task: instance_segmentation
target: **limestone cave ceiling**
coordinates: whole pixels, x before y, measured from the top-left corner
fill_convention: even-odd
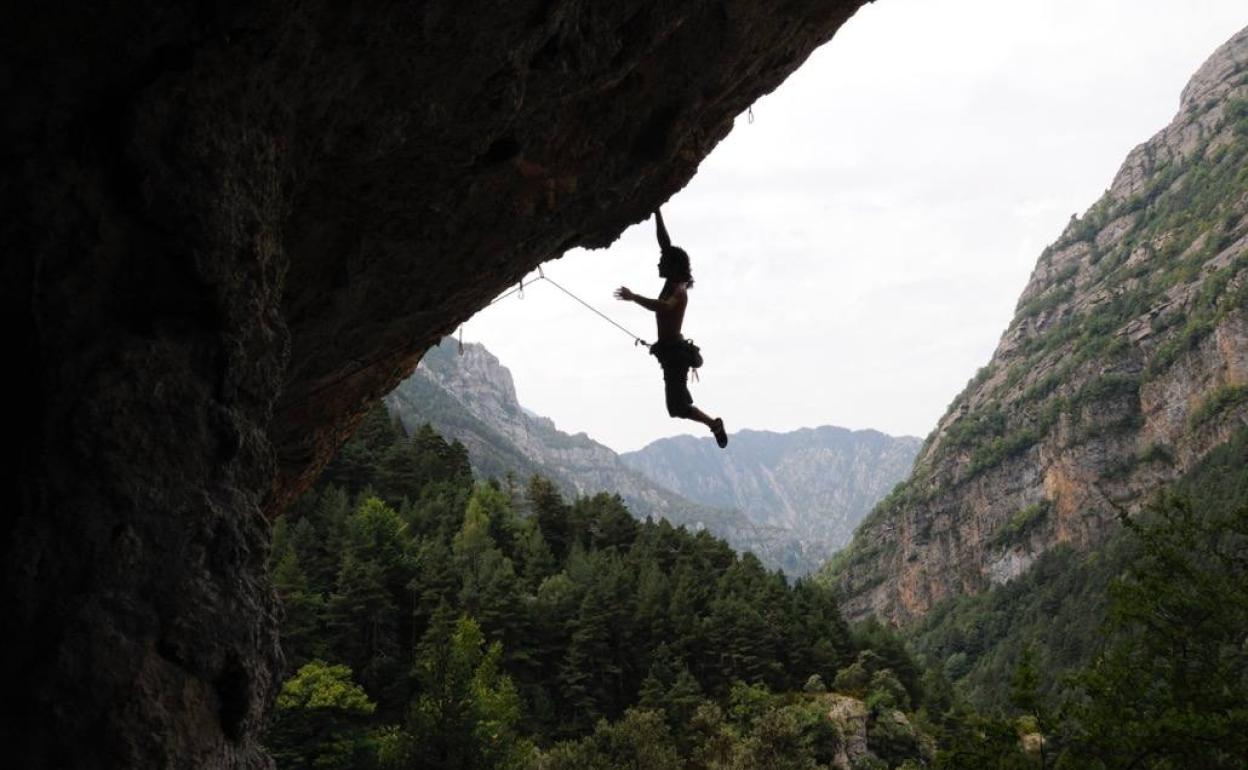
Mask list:
[[[367,407],[410,371],[428,347],[532,268],[574,246],[605,246],[686,184],[741,111],[782,82],[862,4],[861,0],[555,0],[271,3],[234,0],[122,0],[100,3],[15,0],[0,9],[0,198],[3,202],[1,297],[17,460],[6,467],[2,612],[10,626],[0,658],[18,715],[3,727],[15,766],[177,767],[266,767],[258,741],[279,671],[272,592],[264,579],[267,533],[258,512],[274,513],[303,488]]]
[[[255,269],[282,297],[272,333],[288,333],[289,356],[272,432],[281,462],[274,503],[300,487],[361,410],[413,366],[427,346],[536,265],[574,246],[604,246],[683,186],[745,108],[778,85],[861,4],[860,0],[637,2],[435,0],[409,3],[158,3],[82,4],[71,13],[54,5],[32,6],[8,28],[9,84],[25,109],[5,122],[30,154],[71,153],[76,165],[99,164],[104,184],[119,187],[114,202],[149,230],[179,233],[176,250],[196,252],[223,227],[251,228],[231,241],[262,254],[235,267]]]

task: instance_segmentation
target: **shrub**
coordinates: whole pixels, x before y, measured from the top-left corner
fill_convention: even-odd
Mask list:
[[[1212,391],[1191,413],[1188,418],[1188,424],[1190,428],[1200,427],[1211,421],[1222,413],[1248,401],[1248,386],[1242,385],[1224,385]]]

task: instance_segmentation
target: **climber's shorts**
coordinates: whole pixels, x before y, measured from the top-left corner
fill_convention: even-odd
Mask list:
[[[655,342],[651,347],[651,352],[658,360],[663,372],[666,405],[669,416],[676,418],[688,417],[692,415],[693,398],[687,386],[689,367],[683,341],[669,342]]]

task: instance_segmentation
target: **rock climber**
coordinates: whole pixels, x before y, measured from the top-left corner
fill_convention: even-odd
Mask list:
[[[722,419],[711,417],[694,406],[687,382],[689,369],[701,365],[701,357],[696,347],[680,335],[688,299],[687,291],[694,286],[689,257],[683,249],[672,245],[660,211],[656,211],[656,233],[661,252],[657,274],[666,281],[657,299],[637,295],[625,286],[619,287],[613,295],[619,300],[634,302],[655,313],[657,328],[657,340],[649,349],[658,360],[663,372],[667,409],[670,417],[694,420],[708,426],[720,448],[727,447],[728,439]]]

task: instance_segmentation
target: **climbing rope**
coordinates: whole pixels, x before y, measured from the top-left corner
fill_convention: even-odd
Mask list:
[[[541,267],[538,267],[538,277],[529,281],[530,286],[540,281],[546,281],[583,306],[620,330],[634,340],[634,345],[648,348],[650,344],[551,278],[545,275]],[[500,295],[485,306],[488,307],[517,293],[523,298],[523,291],[525,287],[525,282],[522,278],[518,285],[505,293]]]

